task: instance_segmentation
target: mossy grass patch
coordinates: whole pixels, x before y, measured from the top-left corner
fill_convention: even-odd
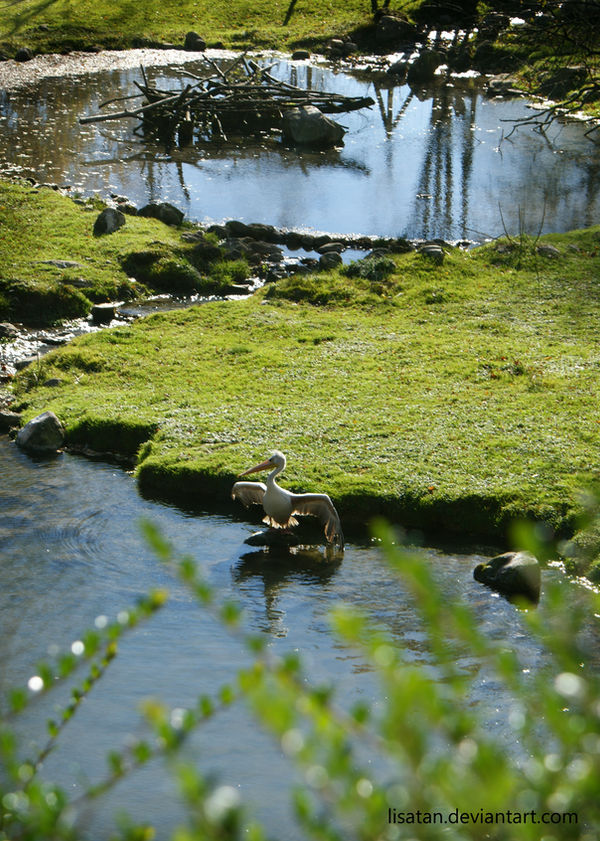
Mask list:
[[[76,202],[53,189],[0,180],[0,320],[14,320],[34,324],[50,324],[60,320],[87,315],[93,303],[144,297],[150,291],[171,292],[175,294],[223,294],[234,281],[248,274],[248,265],[243,261],[233,264],[222,259],[217,252],[210,261],[196,265],[194,245],[181,238],[186,229],[173,228],[157,220],[127,215],[125,224],[114,233],[102,236],[93,236],[94,221],[104,204],[98,200]]]

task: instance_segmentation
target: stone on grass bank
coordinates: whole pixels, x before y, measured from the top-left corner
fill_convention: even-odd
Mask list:
[[[110,234],[117,230],[125,224],[125,217],[123,213],[117,209],[108,207],[101,211],[95,222],[93,231],[95,236]]]

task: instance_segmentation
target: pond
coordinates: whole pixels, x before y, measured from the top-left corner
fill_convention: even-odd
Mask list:
[[[487,99],[480,82],[458,78],[421,89],[395,83],[389,75],[265,56],[261,63],[272,65],[271,74],[301,87],[374,98],[374,107],[336,117],[348,129],[343,149],[325,152],[300,151],[284,147],[278,140],[206,143],[167,153],[161,147],[143,144],[132,133],[135,120],[79,125],[79,118],[99,111],[100,102],[135,92],[134,82],[143,80],[139,66],[74,76],[43,78],[35,85],[0,93],[0,172],[19,172],[45,182],[71,185],[79,193],[124,194],[139,206],[150,201],[169,201],[181,208],[190,219],[208,223],[234,218],[284,227],[372,235],[478,241],[504,233],[561,231],[593,225],[600,217],[600,152],[577,123],[556,124],[544,135],[524,127],[511,134],[512,120],[531,113],[523,100]],[[190,81],[179,66],[149,67],[148,78],[159,86],[178,89]],[[207,68],[202,60],[191,62],[185,53],[185,70],[201,74]],[[120,111],[122,102],[108,107]]]
[[[140,536],[140,519],[151,520],[178,549],[193,556],[220,597],[234,598],[244,609],[244,628],[265,637],[273,653],[300,651],[313,682],[332,682],[343,705],[377,697],[374,679],[359,654],[340,642],[329,629],[328,612],[341,600],[361,608],[390,631],[412,662],[428,662],[425,635],[403,584],[386,566],[376,545],[349,544],[340,563],[326,564],[318,550],[283,561],[243,544],[255,528],[241,511],[238,518],[181,510],[140,498],[132,476],[116,466],[66,455],[40,461],[26,456],[5,438],[0,438],[0,661],[0,694],[34,674],[36,664],[57,646],[66,649],[101,615],[111,619],[151,588],[167,587],[171,596],[165,608],[122,640],[119,654],[60,737],[58,749],[45,761],[43,775],[64,785],[75,795],[106,775],[106,751],[124,746],[131,734],[143,734],[139,705],[144,698],[157,697],[178,708],[193,704],[195,698],[231,681],[246,659],[240,644],[203,613],[172,573],[158,562]],[[265,822],[270,837],[293,839],[300,837],[292,818],[288,789],[295,777],[277,745],[255,725],[243,708],[236,705],[199,730],[186,750],[204,771],[215,771],[221,784],[236,787],[254,815]],[[484,556],[424,547],[424,558],[449,599],[464,598],[486,634],[515,650],[532,675],[546,666],[546,654],[521,625],[517,608],[472,580],[472,569]],[[172,782],[161,761],[141,769],[104,799],[94,812],[86,838],[108,837],[115,811],[125,809],[136,819],[155,822],[160,839],[183,816]],[[469,653],[459,664],[474,680],[470,702],[481,706],[483,720],[510,751],[519,749],[508,723],[511,702],[482,662]],[[22,720],[30,755],[45,742],[44,726],[57,700],[52,694],[34,704]],[[544,582],[561,574],[551,569],[544,572]],[[577,599],[579,589],[565,582]],[[597,626],[589,627],[597,642]]]

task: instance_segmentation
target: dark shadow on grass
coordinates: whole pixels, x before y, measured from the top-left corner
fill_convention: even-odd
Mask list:
[[[29,9],[16,16],[14,26],[12,30],[7,33],[11,36],[14,35],[28,25],[51,6],[55,4],[57,0],[43,0]],[[10,0],[10,2],[0,4],[0,10],[2,7],[7,8],[25,1],[23,0]]]

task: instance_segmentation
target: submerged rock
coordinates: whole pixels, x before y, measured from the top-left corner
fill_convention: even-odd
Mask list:
[[[284,139],[295,144],[317,148],[328,148],[338,145],[342,142],[345,131],[343,127],[325,115],[317,107],[309,105],[287,109],[284,114],[282,123],[283,135]]]
[[[289,532],[278,529],[266,529],[252,534],[244,541],[247,545],[254,546],[296,546],[300,544],[299,538]]]
[[[476,580],[509,597],[523,597],[533,602],[539,601],[541,582],[541,575],[539,562],[533,555],[527,552],[508,552],[494,557],[487,564],[479,564],[475,569],[473,575]]]
[[[65,442],[65,429],[56,415],[50,411],[46,411],[26,424],[17,434],[16,443],[24,450],[35,454],[56,452]]]

